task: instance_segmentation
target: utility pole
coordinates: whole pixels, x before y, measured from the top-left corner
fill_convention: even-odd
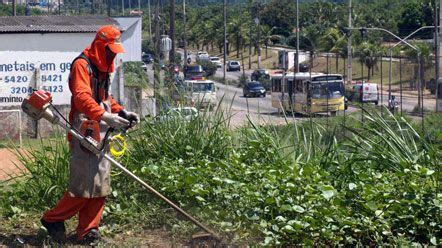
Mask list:
[[[169,57],[170,63],[171,65],[175,65],[175,32],[174,28],[175,24],[175,0],[170,0],[170,26],[169,35],[172,42],[171,45],[171,49],[169,53]]]
[[[296,34],[296,65],[296,72],[298,72],[300,71],[299,60],[299,31],[300,33],[299,24],[299,2],[300,1],[296,0]]]
[[[141,11],[141,2],[140,1],[142,0],[138,0],[138,11]]]
[[[252,33],[252,23],[250,23],[249,28],[249,50],[248,65],[248,69],[251,69],[251,65],[252,49],[252,44],[253,40]],[[249,2],[249,6],[248,6],[251,17],[253,18],[253,0]],[[244,63],[243,60],[242,63]]]
[[[155,15],[154,21],[155,35],[154,43],[155,51],[154,61],[153,65],[154,73],[154,88],[155,108],[156,108],[155,113],[159,113],[160,107],[161,106],[160,99],[160,94],[161,82],[159,69],[160,55],[160,40],[159,19],[159,1],[161,0],[156,0]]]
[[[352,25],[352,0],[349,0],[349,5],[348,10],[349,20],[348,18],[349,24],[348,23],[349,27],[348,33],[349,31],[348,40],[348,46],[347,50],[348,54],[348,62],[347,83],[350,84],[352,83],[352,29],[351,31]]]
[[[151,22],[152,24],[151,19],[151,5],[150,0],[148,0],[148,12],[149,28],[149,38],[151,42],[152,40],[152,26]]]
[[[124,16],[125,9],[124,6],[124,0],[121,0],[122,4],[122,16]],[[92,0],[92,1],[93,1],[94,0]]]
[[[16,0],[13,0],[12,3],[12,12],[13,16],[16,16]]]
[[[183,30],[184,54],[184,58],[183,65],[186,66],[187,64],[187,44],[186,27],[186,0],[183,0]]]
[[[226,83],[226,69],[227,51],[226,36],[227,36],[226,32],[227,26],[226,24],[227,20],[227,9],[226,11],[227,0],[224,0],[223,13],[224,11],[224,48],[223,65],[223,82]]]
[[[434,49],[435,59],[435,75],[436,83],[439,76],[439,52],[439,30],[438,25],[439,27],[438,18],[438,3],[436,3],[440,0],[434,0],[434,45],[435,51]],[[437,82],[436,85],[434,86],[437,86]]]
[[[436,93],[437,97],[436,102],[436,112],[442,112],[442,78],[440,78],[440,75],[442,75],[442,66],[441,68],[442,62],[441,60],[442,56],[442,48],[441,50],[442,42],[441,32],[438,32],[438,43],[436,44],[438,48],[437,58],[439,67],[437,69],[439,77],[437,78]],[[442,7],[441,9],[442,4],[442,0],[439,0],[439,6],[438,4],[439,10],[439,15],[438,19],[440,24],[442,24]],[[434,25],[437,26],[439,25]]]
[[[113,0],[107,0],[107,16],[110,17],[111,15],[111,1]]]
[[[256,15],[255,22],[257,25],[257,37],[258,61],[258,69],[262,68],[261,67],[261,53],[260,36],[260,14],[261,4],[259,0],[256,5]]]
[[[249,29],[249,52],[248,65],[248,69],[251,69],[251,65],[252,49],[252,39],[253,41],[252,32],[252,24],[250,24]]]

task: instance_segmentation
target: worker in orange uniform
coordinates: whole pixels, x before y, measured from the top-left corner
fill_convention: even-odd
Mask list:
[[[113,26],[103,26],[98,30],[95,38],[91,45],[83,51],[83,53],[72,62],[69,80],[69,87],[72,94],[69,118],[71,125],[78,130],[87,130],[85,134],[99,140],[104,138],[105,134],[109,127],[116,129],[126,128],[139,122],[137,113],[125,111],[112,97],[109,93],[110,81],[109,76],[114,70],[114,61],[116,54],[125,52],[120,42],[121,32]],[[68,137],[71,151],[69,188],[62,197],[54,208],[46,212],[40,221],[47,230],[49,234],[55,241],[62,242],[66,237],[64,222],[78,213],[79,222],[76,231],[78,241],[83,244],[92,245],[96,244],[100,239],[98,228],[101,219],[106,197],[110,192],[110,162],[100,156],[93,153],[82,147],[78,140]]]

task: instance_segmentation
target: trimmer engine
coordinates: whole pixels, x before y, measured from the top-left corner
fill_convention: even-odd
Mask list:
[[[23,111],[30,116],[36,120],[43,118],[49,121],[54,124],[58,122],[58,118],[49,108],[51,100],[52,102],[52,97],[50,93],[43,90],[37,90],[32,93],[28,98],[24,99],[21,106]]]

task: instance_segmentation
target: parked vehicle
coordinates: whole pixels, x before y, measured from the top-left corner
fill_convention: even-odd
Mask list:
[[[261,97],[265,97],[266,95],[266,91],[264,87],[262,86],[260,82],[256,81],[250,81],[252,82],[247,82],[243,88],[243,96],[246,97],[250,97],[254,96]]]
[[[261,79],[270,79],[270,76],[268,70],[264,69],[256,69],[258,70],[254,70],[251,75],[251,81],[259,81]]]
[[[185,79],[201,79],[206,76],[206,73],[201,65],[195,64],[191,64],[185,66],[183,71]]]
[[[143,62],[148,64],[153,62],[153,58],[152,54],[146,53],[148,54],[143,54],[142,56],[142,60]]]
[[[210,57],[210,61],[216,65],[218,67],[216,68],[220,68],[224,65],[223,64],[220,59],[219,57],[213,56],[215,57]]]
[[[226,70],[229,71],[240,71],[241,66],[239,62],[237,61],[228,61],[227,63]]]
[[[362,82],[357,82],[357,84],[353,86],[352,95],[352,100],[355,101],[367,103],[372,102],[376,105],[378,105],[379,99],[379,94],[378,85],[375,83],[364,82],[366,81]]]

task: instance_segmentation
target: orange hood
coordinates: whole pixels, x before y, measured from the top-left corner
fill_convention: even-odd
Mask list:
[[[115,54],[124,52],[120,42],[121,32],[113,26],[108,25],[102,27],[98,30],[95,38],[91,45],[85,49],[84,49],[83,53],[92,61],[99,71],[103,72],[112,73],[114,70],[114,57],[107,56],[106,47],[107,47]]]

